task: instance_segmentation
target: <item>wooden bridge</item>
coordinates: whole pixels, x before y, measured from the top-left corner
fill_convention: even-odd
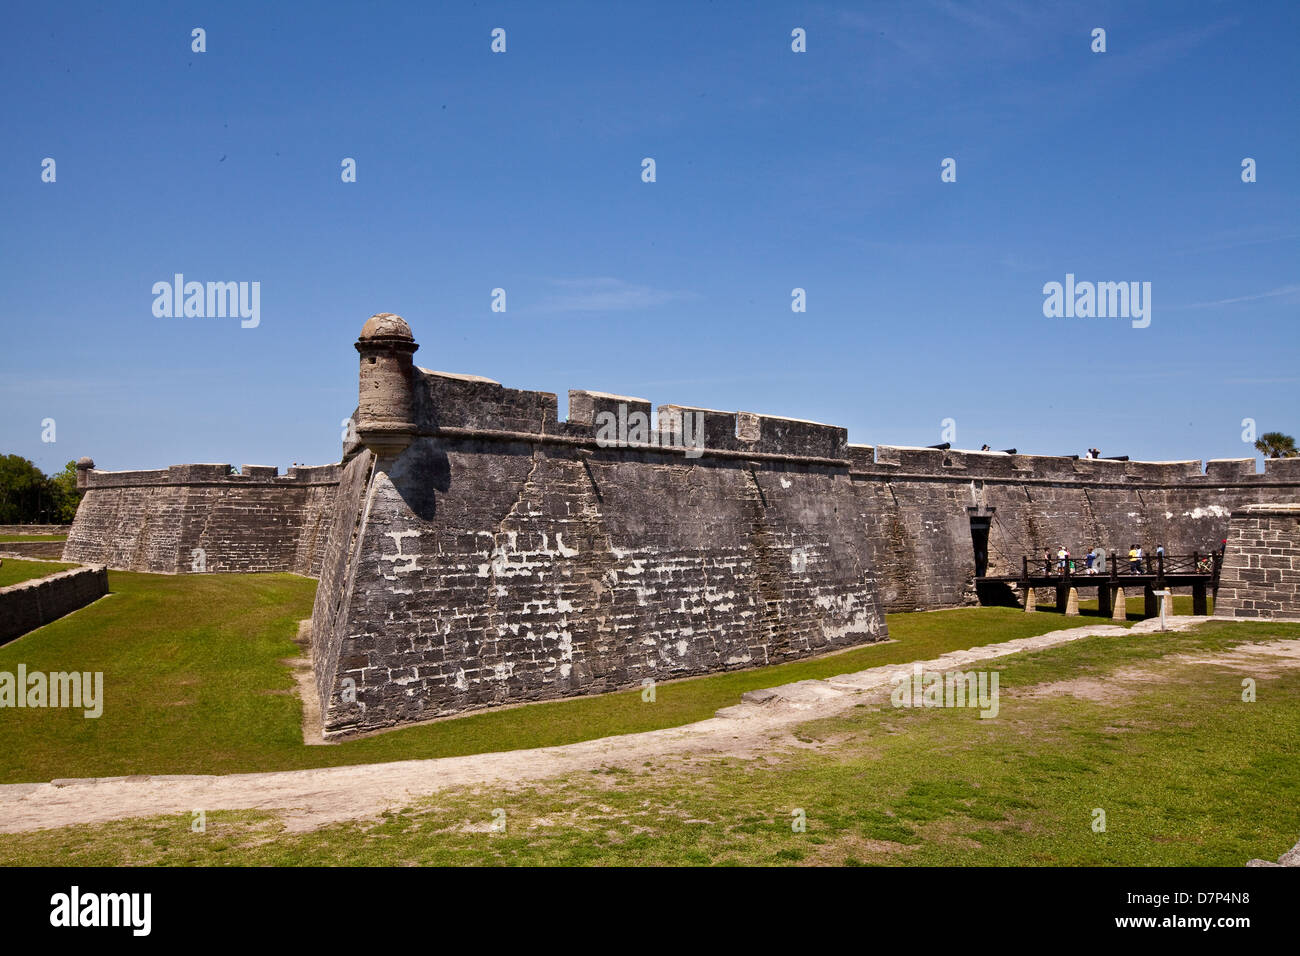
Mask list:
[[[1029,588],[1054,588],[1056,592],[1056,608],[1062,612],[1067,606],[1069,589],[1097,588],[1100,614],[1111,615],[1116,591],[1121,588],[1143,587],[1145,615],[1149,617],[1159,613],[1156,591],[1184,587],[1193,589],[1193,615],[1206,615],[1208,611],[1207,593],[1209,589],[1217,589],[1222,561],[1222,552],[1194,553],[1190,555],[1175,556],[1161,553],[1143,558],[1139,570],[1132,570],[1123,552],[1102,558],[1110,564],[1105,570],[1081,571],[1069,567],[1078,560],[1072,557],[1063,560],[1051,557],[1023,557],[1020,575],[976,576],[975,584],[1016,584],[1025,594]]]

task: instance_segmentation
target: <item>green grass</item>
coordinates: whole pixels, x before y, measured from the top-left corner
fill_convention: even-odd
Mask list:
[[[0,567],[0,587],[6,587],[25,581],[44,577],[65,570],[77,567],[76,563],[62,563],[46,561],[33,561],[9,558],[2,558],[3,563]]]
[[[1139,593],[1138,597],[1126,596],[1125,607],[1127,622],[1131,624],[1145,619],[1145,600]],[[1080,616],[1094,619],[1087,623],[1104,623],[1110,619],[1110,615],[1101,615],[1097,599],[1079,600]],[[1174,594],[1173,599],[1173,615],[1178,616],[1191,616],[1193,611],[1193,596]],[[1058,613],[1054,603],[1037,604],[1038,611],[1050,613]],[[1214,599],[1207,595],[1207,614],[1214,615]]]
[[[999,661],[1001,712],[991,721],[968,709],[894,709],[885,701],[798,726],[799,749],[774,745],[762,760],[713,759],[665,760],[633,770],[609,767],[517,787],[448,791],[373,820],[333,825],[309,832],[288,832],[272,813],[211,812],[205,833],[190,833],[190,810],[174,816],[0,836],[0,864],[402,865],[475,864],[572,865],[804,865],[815,864],[1240,866],[1253,857],[1275,859],[1299,838],[1300,683],[1294,670],[1239,669],[1176,660],[1174,654],[1215,655],[1253,640],[1300,639],[1300,624],[1207,624],[1193,632],[1092,638]],[[1109,699],[1027,695],[1028,687],[1088,677],[1109,692]],[[1258,678],[1258,700],[1243,703],[1241,681],[1249,673]],[[484,832],[498,807],[506,812],[506,832]],[[806,813],[807,832],[792,831],[792,812]],[[1093,832],[1096,808],[1106,811],[1106,831]],[[1136,672],[1146,679],[1122,683],[1116,675]]]
[[[482,713],[405,728],[329,746],[306,746],[301,739],[301,705],[285,660],[300,653],[292,640],[299,620],[310,616],[315,581],[290,575],[150,575],[110,571],[111,596],[0,648],[0,670],[13,672],[21,661],[30,670],[104,672],[104,713],[96,720],[65,710],[8,710],[1,717],[7,742],[0,783],[31,782],[66,777],[177,773],[226,773],[290,769],[447,756],[554,745],[685,724],[712,716],[717,709],[737,703],[746,690],[932,657],[951,651],[1098,621],[1004,608],[976,608],[888,616],[891,642],[788,664],[660,684],[655,703],[643,702],[640,689]]]
[[[13,534],[11,535],[0,535],[0,543],[25,542],[41,542],[66,541],[68,535],[64,534],[33,534],[29,535],[19,534]]]

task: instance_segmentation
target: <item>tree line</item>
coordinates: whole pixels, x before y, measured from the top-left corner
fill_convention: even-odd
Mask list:
[[[32,461],[14,454],[0,456],[0,524],[67,524],[72,522],[82,495],[76,488],[77,480],[75,462],[69,461],[61,471],[46,476]]]
[[[1264,457],[1272,459],[1298,457],[1296,441],[1292,436],[1279,432],[1270,432],[1260,435],[1254,446]]]

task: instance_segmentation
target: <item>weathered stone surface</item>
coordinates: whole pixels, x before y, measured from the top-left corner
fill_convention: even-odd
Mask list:
[[[363,455],[347,465],[313,618],[314,651],[327,732],[369,729],[497,704],[592,693],[695,674],[779,662],[884,637],[885,631],[860,533],[839,518],[837,503],[849,486],[846,469],[709,459],[688,460],[675,454],[430,435],[419,438],[386,472]]]
[[[1042,555],[1063,545],[1075,555],[1097,546],[1122,555],[1133,541],[1141,542],[1149,555],[1161,543],[1168,554],[1212,553],[1227,535],[1229,514],[1247,504],[1295,500],[1300,485],[1270,462],[1266,475],[1238,473],[1232,480],[1197,474],[1196,462],[1151,463],[901,448],[877,445],[875,463],[864,453],[854,453],[851,474],[859,518],[873,547],[883,607],[888,611],[915,610],[974,602],[974,568],[968,507],[996,508],[987,545],[989,575],[1019,574],[1022,555]]]
[[[1215,606],[1215,617],[1257,618],[1262,619],[1300,617],[1300,504],[1252,505],[1233,513],[1231,521]]]
[[[11,556],[19,558],[31,558],[53,560],[58,560],[62,555],[65,546],[63,541],[29,541],[27,542],[0,542],[0,556]]]
[[[107,571],[102,565],[59,571],[45,577],[26,581],[0,589],[0,645],[80,608],[108,593]]]
[[[373,315],[365,324],[355,347],[360,356],[360,383],[358,408],[353,420],[359,440],[383,456],[397,455],[409,445],[416,431],[412,408],[411,378],[413,374],[412,354],[418,349],[408,326],[401,317],[389,312]]]
[[[327,518],[338,485],[339,465],[294,469],[277,478],[274,467],[245,465],[246,474],[233,474],[227,464],[200,464],[149,471],[106,472],[82,470],[86,491],[62,551],[63,560],[105,564],[114,569],[183,574],[195,569],[196,551],[201,551],[205,571],[292,571],[315,576],[319,569],[328,530]]]
[[[651,412],[650,401],[596,392],[571,391],[569,420],[559,421],[555,394],[506,388],[487,378],[415,368],[413,335],[401,318],[384,312],[368,322],[356,346],[361,360],[355,436],[344,441],[343,463],[276,476],[269,467],[188,465],[150,472],[98,472],[89,460],[78,465],[79,485],[86,490],[64,557],[136,570],[187,572],[200,548],[208,570],[293,571],[321,576],[312,628],[316,676],[327,731],[344,732],[377,728],[497,704],[595,692],[668,678],[785,660],[884,637],[883,613],[975,603],[973,519],[988,523],[988,575],[1019,574],[1023,555],[1095,547],[1121,556],[1134,540],[1172,555],[1217,551],[1232,512],[1250,504],[1294,501],[1300,489],[1300,466],[1271,461],[1260,476],[1249,459],[1211,462],[1203,475],[1199,461],[1145,462],[849,444],[843,427],[755,414],[660,404],[652,447],[600,447],[595,440],[602,411]],[[662,440],[665,425],[699,413],[704,447],[696,457]],[[1262,562],[1241,572],[1252,587],[1287,569]]]

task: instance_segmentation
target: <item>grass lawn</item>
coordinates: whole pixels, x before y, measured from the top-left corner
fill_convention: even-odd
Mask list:
[[[10,535],[0,535],[0,543],[25,542],[66,541],[67,534],[34,534],[30,535],[18,534],[12,534]]]
[[[1300,683],[1294,669],[1197,663],[1176,655],[1215,658],[1254,641],[1300,637],[1300,624],[1208,624],[1190,633],[1148,634],[1136,640],[1103,636],[1000,660],[1000,711],[988,721],[971,709],[894,709],[887,698],[796,727],[798,744],[777,744],[759,760],[694,758],[650,763],[636,770],[607,768],[517,787],[448,791],[377,819],[289,833],[272,813],[211,812],[205,833],[190,833],[190,814],[0,836],[0,863],[242,865],[497,864],[621,865],[698,864],[1210,865],[1239,867],[1252,857],[1274,859],[1300,839]],[[1083,679],[1090,683],[1072,694],[1043,694],[1042,686]],[[1242,701],[1242,678],[1258,678],[1258,700]],[[489,831],[497,807],[505,811],[505,832]],[[791,828],[798,812],[806,816],[806,833]],[[1105,812],[1104,831],[1094,830],[1098,809]]]
[[[13,672],[21,661],[31,671],[103,671],[105,708],[99,719],[86,719],[74,710],[0,710],[0,726],[7,742],[0,783],[35,782],[65,777],[263,771],[447,756],[552,745],[679,725],[710,717],[718,708],[737,703],[746,690],[936,656],[948,651],[1038,634],[1060,628],[1098,623],[1097,619],[996,608],[975,608],[888,616],[891,642],[768,668],[734,672],[659,685],[655,704],[642,702],[640,689],[477,714],[406,728],[330,746],[304,746],[301,734],[301,707],[289,669],[281,662],[300,653],[292,640],[298,621],[310,615],[316,582],[291,575],[151,575],[110,571],[110,596],[0,648],[0,670]]]
[[[25,581],[44,577],[60,571],[78,567],[76,563],[63,563],[44,561],[33,561],[11,558],[2,558],[3,563],[0,567],[0,587],[5,587]]]
[[[1125,609],[1128,622],[1130,623],[1144,619],[1145,602],[1139,590],[1138,597],[1126,596]],[[1110,615],[1101,615],[1097,599],[1079,600],[1080,616],[1095,618],[1089,623],[1103,623],[1096,618],[1109,619]],[[1173,611],[1175,615],[1188,616],[1192,614],[1193,606],[1193,599],[1191,595],[1174,594],[1173,599]],[[1055,603],[1037,604],[1039,612],[1056,613]],[[1207,611],[1210,616],[1214,614],[1214,601],[1212,596],[1207,595]]]

